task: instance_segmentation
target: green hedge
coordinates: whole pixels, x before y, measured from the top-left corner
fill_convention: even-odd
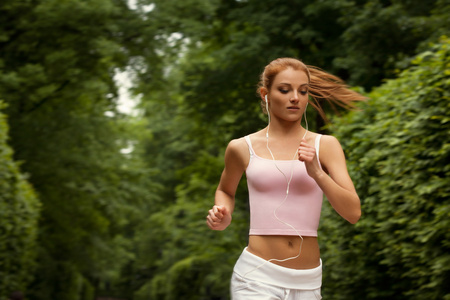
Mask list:
[[[0,113],[0,299],[5,299],[11,291],[18,290],[25,291],[27,285],[32,278],[33,269],[35,264],[36,248],[37,223],[39,215],[39,202],[37,197],[32,188],[28,183],[24,175],[20,173],[18,164],[13,160],[12,156],[13,150],[7,145],[8,131],[8,127],[5,114]],[[0,101],[0,109],[4,108],[4,103]]]
[[[325,265],[323,299],[450,299],[450,217],[450,38],[443,37],[440,42],[415,58],[409,68],[399,73],[398,78],[387,82],[372,92],[367,103],[362,106],[362,111],[354,112],[335,121],[333,129],[345,149],[348,159],[348,167],[362,202],[362,218],[356,226],[346,224],[326,205],[322,227],[323,256]]]

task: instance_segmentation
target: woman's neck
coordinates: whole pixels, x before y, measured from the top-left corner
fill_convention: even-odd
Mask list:
[[[280,123],[272,120],[266,129],[266,133],[268,131],[270,137],[273,138],[294,138],[303,137],[306,131],[306,129],[302,127],[300,123],[298,122]]]

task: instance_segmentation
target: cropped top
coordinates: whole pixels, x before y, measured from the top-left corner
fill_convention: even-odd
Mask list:
[[[306,169],[304,162],[297,160],[275,160],[263,158],[255,154],[249,136],[244,136],[250,150],[250,160],[246,170],[246,174],[249,194],[250,212],[250,235],[297,235],[296,231],[291,227],[283,223],[287,223],[294,227],[300,235],[316,237],[321,211],[323,196],[323,192],[313,178],[308,175]],[[317,159],[319,159],[319,148],[321,135],[316,135],[315,144]],[[287,183],[286,178],[290,179],[292,169],[293,174],[289,189],[288,197],[286,198]],[[280,169],[285,175],[281,174]]]

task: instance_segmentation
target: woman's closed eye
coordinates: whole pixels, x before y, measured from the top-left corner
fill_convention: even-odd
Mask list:
[[[279,90],[282,94],[286,94],[290,92],[292,90],[284,88],[280,88]],[[308,89],[303,88],[302,90],[299,90],[299,93],[302,95],[306,95],[308,93]]]

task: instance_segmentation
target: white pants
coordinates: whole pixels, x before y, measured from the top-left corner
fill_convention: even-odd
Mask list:
[[[231,298],[234,300],[282,300],[311,300],[322,299],[320,294],[322,271],[322,264],[316,268],[305,270],[299,270],[282,267],[269,262],[251,253],[244,249],[234,268],[231,284]]]

